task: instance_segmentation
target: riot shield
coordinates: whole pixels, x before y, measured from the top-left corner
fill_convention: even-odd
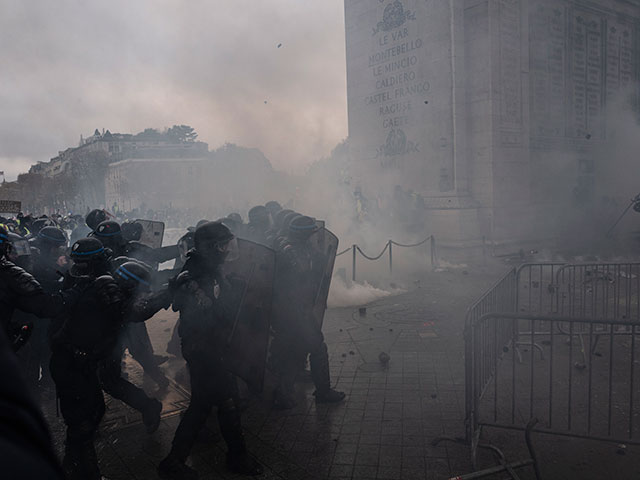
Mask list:
[[[134,221],[142,226],[142,233],[139,242],[144,244],[154,249],[162,247],[162,244],[165,226],[163,222],[149,220],[137,219]]]
[[[324,315],[326,308],[328,295],[332,277],[338,245],[338,238],[330,231],[324,227],[324,222],[318,222],[321,227],[310,237],[310,244],[314,251],[315,265],[313,269],[314,281],[314,299],[311,307],[314,319],[318,322],[319,326],[322,327]]]
[[[223,360],[227,369],[247,382],[251,389],[259,393],[263,388],[269,338],[275,268],[275,253],[272,249],[248,240],[238,239],[238,259],[224,263],[224,271],[230,280],[235,294],[239,299]]]
[[[31,249],[28,240],[22,238],[18,240],[11,240],[11,245],[15,255],[19,257],[31,255]]]

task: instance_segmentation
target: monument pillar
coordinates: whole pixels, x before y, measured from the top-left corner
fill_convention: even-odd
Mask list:
[[[627,203],[639,187],[629,182],[627,154],[622,160],[606,153],[615,150],[614,128],[625,121],[620,112],[631,107],[628,98],[640,99],[640,0],[345,0],[349,134],[354,157],[352,177],[365,196],[384,206],[396,188],[413,191],[423,198],[426,230],[447,242],[462,245],[477,243],[483,236],[498,243],[555,236],[573,228],[572,222],[580,217],[585,224],[601,204]]]

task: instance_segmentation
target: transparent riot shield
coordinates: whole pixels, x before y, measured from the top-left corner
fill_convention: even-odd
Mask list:
[[[338,238],[330,231],[324,227],[324,222],[318,221],[320,229],[311,236],[310,241],[312,247],[314,251],[314,267],[312,271],[314,276],[314,296],[311,307],[314,318],[321,328],[322,326],[330,286],[334,267],[338,244]]]
[[[238,258],[224,263],[224,272],[234,290],[234,296],[239,299],[228,338],[223,359],[228,370],[246,381],[252,390],[258,392],[263,389],[265,368],[269,341],[272,303],[275,269],[275,253],[272,249],[248,240],[238,239]]]
[[[141,243],[155,249],[162,247],[162,244],[165,226],[163,222],[149,220],[137,219],[134,221],[142,226],[142,232],[139,241]]]
[[[31,249],[28,240],[24,239],[17,240],[11,240],[11,246],[15,256],[19,257],[31,255]]]

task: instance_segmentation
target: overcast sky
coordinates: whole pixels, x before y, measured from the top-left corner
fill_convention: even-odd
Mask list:
[[[136,133],[148,127],[162,128],[177,124],[190,124],[211,149],[227,142],[261,148],[276,168],[299,171],[315,159],[327,154],[347,134],[346,89],[343,0],[114,0],[94,1],[72,0],[0,0],[0,167],[10,181],[36,161],[46,161],[68,146],[76,146],[81,134],[88,136],[97,128],[123,133]]]

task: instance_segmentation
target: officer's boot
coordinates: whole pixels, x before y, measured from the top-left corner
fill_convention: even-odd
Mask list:
[[[345,397],[344,392],[337,391],[331,388],[330,381],[330,375],[329,366],[327,345],[323,342],[310,355],[311,374],[316,388],[315,395],[317,403],[336,403],[342,401]]]
[[[263,473],[263,468],[256,460],[251,457],[247,451],[241,425],[239,412],[236,408],[233,399],[228,399],[223,404],[218,407],[218,419],[221,432],[228,446],[227,461],[227,465],[233,472],[244,475],[256,476]]]
[[[81,442],[70,442],[67,440],[63,462],[62,466],[67,480],[101,480],[100,470],[99,472],[98,462],[93,441]]]
[[[147,406],[142,410],[143,422],[146,428],[147,433],[150,434],[154,433],[159,428],[161,421],[161,412],[163,406],[161,402],[156,399],[149,399]]]

